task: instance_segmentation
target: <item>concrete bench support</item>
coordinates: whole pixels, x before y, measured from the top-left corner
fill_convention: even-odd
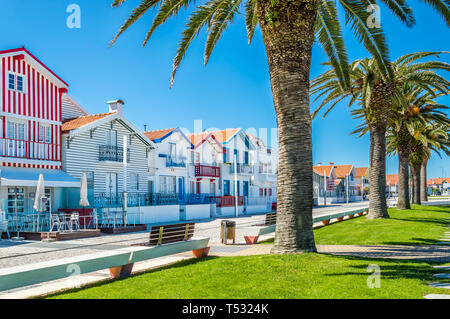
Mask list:
[[[130,263],[132,264],[129,264],[122,266],[113,267],[109,268],[110,276],[110,278],[114,279],[127,277],[131,275],[134,264],[135,263]]]
[[[244,236],[245,241],[247,245],[251,245],[259,243],[258,242],[259,236]]]
[[[192,250],[192,251],[194,258],[200,258],[207,257],[209,253],[210,249],[210,247],[206,247],[204,248],[196,249]]]

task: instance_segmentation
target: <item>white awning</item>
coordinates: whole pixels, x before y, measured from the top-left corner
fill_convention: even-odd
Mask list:
[[[46,187],[73,187],[77,188],[80,187],[80,182],[79,180],[60,170],[31,169],[29,168],[12,168],[9,167],[5,168],[1,168],[0,171],[1,180],[0,183],[1,186],[25,186],[36,187],[40,174],[43,174],[44,179],[44,183]]]

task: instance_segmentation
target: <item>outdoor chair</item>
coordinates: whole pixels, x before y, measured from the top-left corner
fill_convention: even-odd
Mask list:
[[[56,226],[56,231],[58,232],[62,232],[66,230],[68,225],[66,224],[68,223],[63,220],[61,220],[60,216],[56,215],[52,215],[51,219],[50,232],[52,232]]]
[[[79,213],[74,212],[74,213],[71,214],[69,224],[70,231],[73,231],[74,229],[79,231],[80,229],[79,217]]]
[[[101,223],[102,227],[109,227],[112,223],[112,218],[108,212],[102,211]]]
[[[8,238],[10,238],[10,235],[8,229],[8,221],[7,220],[3,221],[0,221],[0,241],[2,237],[2,233],[5,232],[7,233]]]

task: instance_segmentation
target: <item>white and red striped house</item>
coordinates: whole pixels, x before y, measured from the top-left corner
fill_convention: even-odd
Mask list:
[[[61,171],[62,161],[61,133],[62,121],[62,95],[68,92],[68,84],[37,58],[26,49],[21,48],[0,51],[0,162],[2,199],[7,199],[9,203],[3,203],[2,207],[7,210],[10,205],[9,201],[19,192],[21,194],[20,198],[31,196],[35,193],[32,188],[37,184],[37,176],[42,172],[47,186],[54,188],[63,187],[77,187],[77,181]],[[53,189],[48,191],[50,196],[54,196]]]
[[[0,51],[0,68],[1,72],[0,83],[1,120],[0,125],[0,148],[1,166],[53,169],[61,169],[61,104],[62,94],[66,93],[69,85],[23,47],[5,51]]]

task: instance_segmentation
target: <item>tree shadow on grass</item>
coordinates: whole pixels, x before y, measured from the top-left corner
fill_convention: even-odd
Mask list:
[[[450,220],[449,219],[441,218],[431,218],[433,219],[427,218],[401,218],[391,217],[390,220],[394,220],[407,222],[411,222],[428,223],[440,225],[445,226],[449,224],[450,222]]]
[[[436,280],[432,275],[443,271],[432,267],[430,264],[435,264],[422,261],[410,260],[407,261],[403,260],[399,260],[379,258],[367,258],[352,256],[334,256],[338,258],[355,261],[365,262],[368,264],[351,265],[347,267],[355,269],[355,271],[349,271],[342,273],[333,273],[325,274],[325,276],[348,276],[357,275],[367,277],[374,271],[367,271],[369,265],[377,265],[378,262],[380,265],[381,278],[394,279],[416,279],[426,282]]]
[[[406,242],[392,241],[383,242],[384,245],[397,245],[412,246],[425,245],[429,246],[436,245],[437,242],[439,242],[439,240],[432,239],[426,238],[411,238],[411,240],[410,242]]]

